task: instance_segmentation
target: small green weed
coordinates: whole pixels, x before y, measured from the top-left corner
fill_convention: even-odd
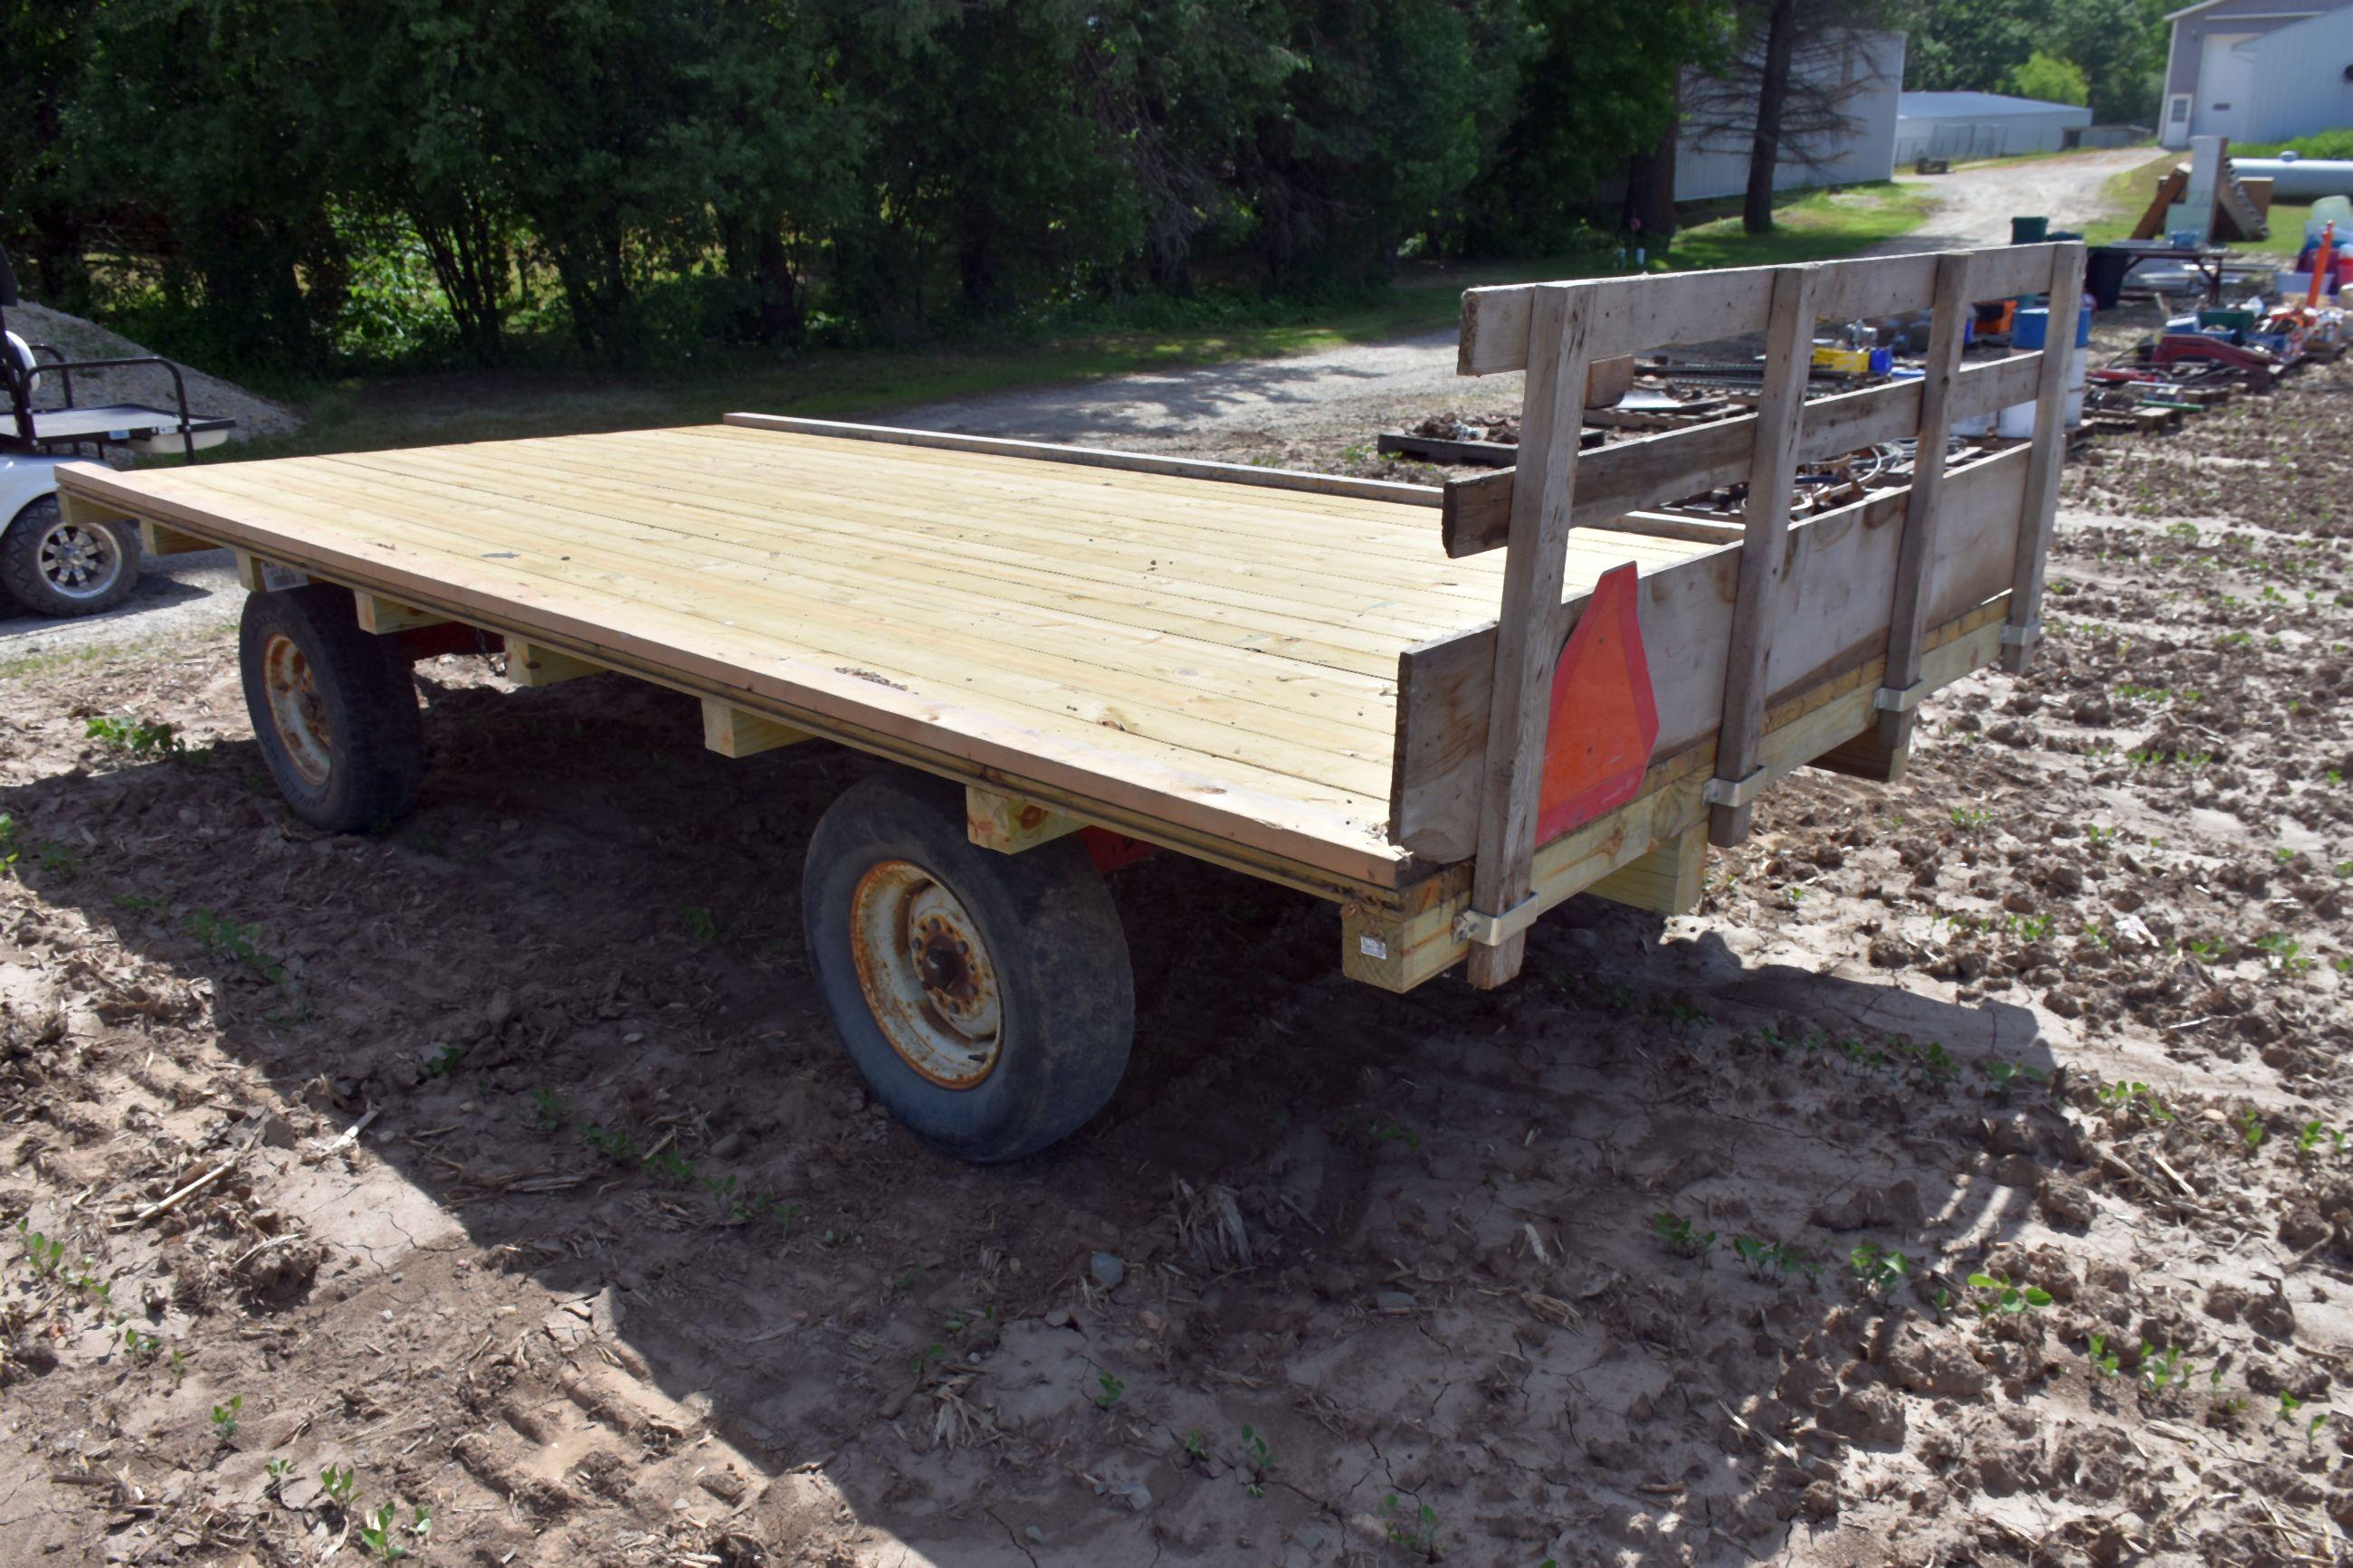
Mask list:
[[[2182,1350],[2177,1346],[2159,1352],[2145,1342],[2140,1348],[2140,1380],[2143,1387],[2152,1394],[2162,1394],[2190,1381],[2191,1370],[2184,1364]]]
[[[2110,1347],[2105,1336],[2094,1335],[2089,1338],[2087,1359],[2099,1376],[2105,1379],[2118,1376],[2120,1359],[2118,1353]]]
[[[41,1233],[28,1231],[27,1222],[20,1219],[17,1228],[26,1257],[37,1277],[45,1279],[54,1279],[62,1267],[66,1246],[62,1238],[52,1238]]]
[[[1850,1269],[1866,1291],[1883,1298],[1908,1277],[1908,1258],[1901,1251],[1879,1247],[1876,1244],[1864,1243],[1852,1249],[1849,1255]]]
[[[322,1470],[320,1477],[322,1492],[338,1510],[347,1510],[355,1493],[355,1471],[350,1467],[338,1468],[331,1464]]]
[[[1435,1562],[1440,1555],[1438,1515],[1427,1503],[1418,1505],[1410,1514],[1407,1513],[1395,1492],[1386,1495],[1377,1512],[1391,1544]]]
[[[698,944],[713,945],[719,940],[719,928],[713,912],[709,907],[690,905],[681,908],[681,917],[689,935]]]
[[[2045,1080],[2046,1075],[2035,1068],[2006,1059],[1998,1059],[1980,1064],[1980,1069],[1991,1082],[1997,1096],[2004,1100],[2010,1099],[2021,1083],[2039,1083]]]
[[[233,1394],[226,1404],[211,1406],[210,1420],[216,1437],[224,1443],[234,1437],[238,1426],[238,1415],[242,1404],[242,1394]]]
[[[184,754],[186,749],[174,724],[142,720],[133,716],[100,716],[87,721],[86,738],[100,742],[110,749],[139,757],[175,757]]]
[[[1712,1251],[1717,1240],[1717,1233],[1712,1230],[1703,1233],[1696,1232],[1690,1222],[1669,1211],[1661,1211],[1651,1215],[1651,1226],[1653,1233],[1671,1254],[1686,1258],[1703,1258]]]
[[[1969,1274],[1967,1283],[1979,1293],[1975,1303],[1981,1320],[2000,1313],[2013,1314],[2051,1305],[2052,1299],[2049,1292],[2037,1286],[2013,1284],[2004,1273],[1980,1273]]]
[[[1760,1282],[1787,1279],[1791,1274],[1802,1274],[1810,1279],[1819,1277],[1820,1264],[1811,1252],[1778,1241],[1767,1242],[1743,1235],[1733,1239],[1733,1248],[1749,1277]]]
[[[2129,1081],[2105,1085],[2099,1091],[2099,1100],[2121,1114],[2141,1113],[2156,1122],[2169,1123],[2175,1119],[2155,1090],[2145,1083]]]
[[[1092,1396],[1093,1403],[1100,1408],[1107,1411],[1116,1405],[1124,1395],[1125,1385],[1124,1382],[1108,1372],[1100,1372],[1098,1377],[1099,1392]]]
[[[281,964],[258,946],[259,929],[241,924],[202,907],[190,912],[185,922],[188,931],[203,948],[249,968],[273,985],[284,985],[289,976]]]
[[[1240,1429],[1239,1446],[1244,1468],[1250,1472],[1250,1479],[1246,1489],[1250,1497],[1263,1498],[1267,1481],[1279,1466],[1276,1456],[1262,1435],[1257,1434],[1252,1426],[1245,1425]]]
[[[354,1531],[366,1552],[387,1563],[406,1558],[408,1550],[399,1542],[395,1505],[385,1501],[358,1525]]]

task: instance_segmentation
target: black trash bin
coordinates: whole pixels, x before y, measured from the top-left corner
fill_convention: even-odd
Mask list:
[[[2086,286],[2099,310],[2113,310],[2117,306],[2122,287],[2128,272],[2140,256],[2133,251],[2113,247],[2094,247],[2088,251]]]

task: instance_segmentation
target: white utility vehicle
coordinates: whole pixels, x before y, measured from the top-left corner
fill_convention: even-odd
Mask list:
[[[5,311],[19,303],[17,282],[5,252],[0,252],[0,383],[5,383],[5,406],[0,409],[0,602],[12,598],[26,610],[50,616],[83,616],[110,608],[128,598],[138,579],[142,550],[136,531],[118,524],[68,521],[60,513],[53,473],[61,463],[115,447],[141,456],[180,454],[192,463],[197,451],[223,442],[234,420],[189,413],[182,371],[169,361],[149,356],[73,363],[50,345],[28,342],[6,328]],[[176,412],[132,404],[76,406],[73,373],[141,365],[160,365],[172,376]],[[36,406],[36,395],[51,376],[56,379],[57,406]]]

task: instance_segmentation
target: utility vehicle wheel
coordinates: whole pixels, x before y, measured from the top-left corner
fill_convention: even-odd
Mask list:
[[[240,626],[239,652],[244,690],[257,739],[274,780],[297,817],[327,832],[350,833],[383,827],[408,813],[415,802],[423,770],[423,736],[417,693],[409,668],[389,642],[359,628],[350,591],[323,584],[251,595],[246,600]]]
[[[912,772],[872,776],[843,794],[822,816],[810,843],[803,884],[803,914],[813,971],[845,1048],[873,1093],[920,1136],[974,1162],[1007,1161],[1039,1150],[1076,1130],[1107,1101],[1125,1069],[1134,1026],[1133,982],[1124,934],[1108,890],[1079,840],[1070,837],[1008,857],[968,842],[963,789]]]
[[[139,537],[132,524],[114,522],[69,522],[63,519],[57,496],[47,494],[25,505],[0,538],[0,582],[24,608],[47,616],[80,616],[111,608],[126,599],[136,585],[142,559]]]

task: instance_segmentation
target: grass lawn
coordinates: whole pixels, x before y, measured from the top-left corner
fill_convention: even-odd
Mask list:
[[[637,374],[512,370],[357,377],[270,390],[302,409],[305,426],[289,437],[237,444],[234,458],[248,458],[704,422],[739,408],[816,417],[863,417],[919,403],[1145,371],[1291,355],[1454,329],[1464,288],[1535,279],[1603,276],[1613,270],[1611,254],[1595,253],[1541,260],[1460,265],[1409,264],[1389,291],[1369,301],[1345,305],[1269,307],[1233,312],[1239,318],[1143,329],[1119,325],[985,331],[972,339],[903,349],[821,349],[785,355],[723,354],[691,367]],[[1767,237],[1744,236],[1736,216],[1701,223],[1677,236],[1668,265],[1672,269],[1799,262],[1846,255],[1920,226],[1934,197],[1917,187],[1885,184],[1803,194],[1777,208],[1778,228]]]

